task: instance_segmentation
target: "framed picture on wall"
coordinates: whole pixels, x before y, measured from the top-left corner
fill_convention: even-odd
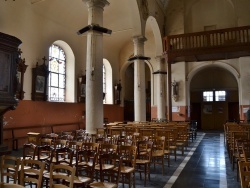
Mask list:
[[[39,66],[38,67],[38,62],[36,66],[36,67],[32,69],[32,100],[37,101],[46,101],[47,99],[47,86],[48,68],[46,64],[45,66],[45,63]]]
[[[45,77],[43,76],[37,75],[36,80],[36,92],[39,93],[44,93],[45,89]]]

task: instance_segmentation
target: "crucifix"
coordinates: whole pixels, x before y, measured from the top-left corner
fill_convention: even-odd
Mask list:
[[[44,61],[44,65],[47,60],[45,56],[41,59]]]

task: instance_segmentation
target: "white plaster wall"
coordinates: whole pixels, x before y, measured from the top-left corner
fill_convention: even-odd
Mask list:
[[[178,90],[179,94],[178,99],[176,102],[173,100],[172,101],[172,106],[183,106],[187,105],[186,102],[186,85],[185,66],[185,62],[177,62],[179,63],[172,64],[172,82],[175,80],[178,84]],[[172,91],[171,92],[172,94]]]
[[[200,31],[204,31],[204,27],[206,26],[210,26],[215,25],[217,30],[218,29],[232,27],[233,27],[237,26],[236,19],[237,21],[236,16],[234,8],[231,3],[227,0],[200,0],[198,1],[192,0],[185,3],[185,33],[195,32]]]
[[[183,34],[184,32],[184,7],[183,0],[170,0],[166,12],[166,35]]]
[[[19,46],[23,52],[22,57],[26,59],[26,63],[28,66],[24,76],[24,82],[25,100],[30,100],[31,98],[32,70],[35,66],[37,62],[41,65],[43,63],[42,59],[45,55],[48,60],[48,53],[49,47],[54,41],[61,40],[67,43],[72,49],[75,56],[76,70],[76,74],[80,73],[85,66],[86,41],[85,37],[76,35],[76,31],[63,27],[57,23],[53,21],[49,21],[45,18],[34,12],[33,8],[29,0],[21,0],[23,1],[7,2],[0,2],[0,28],[1,32],[9,34],[15,36],[20,39],[23,43]],[[76,95],[74,91],[76,91],[75,87],[76,83],[74,83],[69,86],[73,89],[72,95]],[[72,75],[73,77],[76,75]]]
[[[236,15],[238,26],[243,26],[250,25],[250,15],[249,11],[250,5],[250,1],[248,0],[236,0],[238,1],[234,1],[235,5]]]

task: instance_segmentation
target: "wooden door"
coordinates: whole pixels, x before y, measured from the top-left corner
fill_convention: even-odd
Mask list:
[[[197,121],[197,129],[201,129],[201,103],[192,103],[191,106],[190,116],[191,120]]]

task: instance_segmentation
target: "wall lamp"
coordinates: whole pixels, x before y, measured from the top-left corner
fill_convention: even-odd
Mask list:
[[[90,24],[92,25],[87,25],[87,26],[81,29],[76,33],[79,35],[80,35],[88,31],[93,30],[91,31],[96,31],[102,33],[111,34],[112,32],[112,30],[102,27],[97,24]]]
[[[141,60],[150,60],[151,58],[150,57],[146,57],[141,55],[135,55],[137,56],[133,56],[128,59],[128,61]]]

